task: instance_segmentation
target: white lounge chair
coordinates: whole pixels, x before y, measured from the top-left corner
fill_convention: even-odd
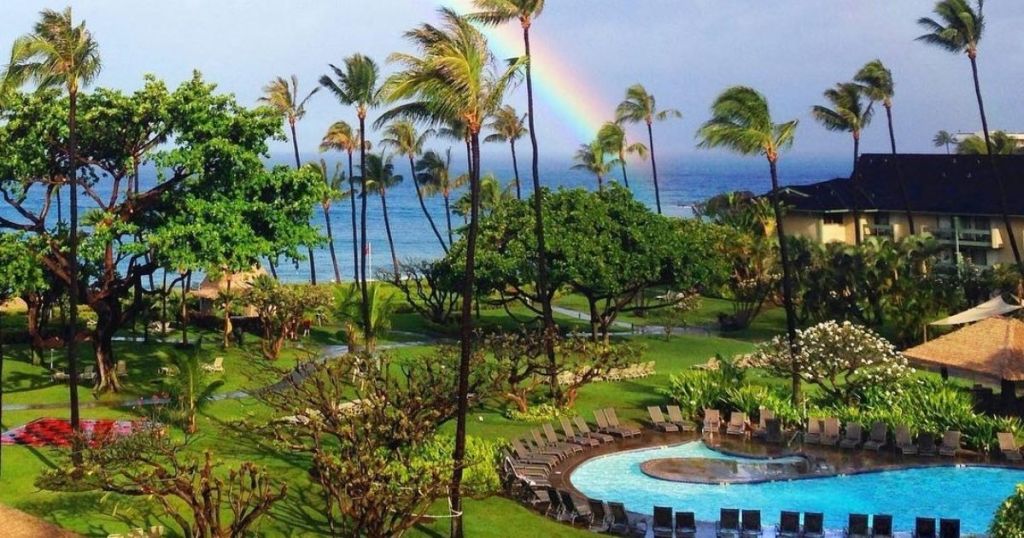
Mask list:
[[[224,370],[223,364],[224,358],[220,356],[217,356],[212,364],[206,364],[202,365],[202,369],[208,372],[223,372]]]

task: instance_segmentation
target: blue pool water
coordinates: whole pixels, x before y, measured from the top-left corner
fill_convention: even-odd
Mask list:
[[[659,505],[695,511],[698,520],[716,521],[722,507],[760,509],[765,523],[776,522],[781,510],[824,512],[826,528],[845,528],[849,512],[893,514],[896,530],[911,530],[915,516],[951,517],[960,518],[964,533],[985,533],[997,506],[1012,493],[1017,483],[1024,482],[1024,471],[1000,468],[950,466],[899,470],[844,476],[751,484],[709,485],[663,481],[644,475],[640,469],[640,462],[661,458],[712,458],[750,462],[711,450],[699,441],[675,446],[624,452],[593,459],[579,466],[571,475],[572,484],[582,493],[592,498],[623,502],[628,510],[640,513],[650,513],[653,506]]]

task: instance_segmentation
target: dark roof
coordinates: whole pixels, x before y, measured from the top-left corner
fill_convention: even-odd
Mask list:
[[[839,178],[808,185],[787,187],[783,189],[783,198],[790,210],[811,212],[848,211],[855,207],[862,211],[904,211],[904,203],[900,191],[900,176],[905,187],[911,210],[916,213],[927,213],[973,215],[999,215],[1002,211],[999,189],[988,156],[942,155],[910,155],[868,154],[860,157],[854,178]],[[1008,213],[1024,217],[1024,155],[995,156],[996,167],[1003,178]]]

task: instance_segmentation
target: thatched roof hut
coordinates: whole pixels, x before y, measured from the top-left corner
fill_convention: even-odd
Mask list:
[[[974,323],[903,352],[908,359],[921,365],[945,368],[950,372],[966,377],[980,377],[995,381],[1024,381],[1024,322],[1013,318],[993,317]]]
[[[228,274],[224,273],[214,280],[209,274],[205,277],[199,288],[191,292],[192,295],[207,300],[216,300],[220,292],[228,290],[230,282],[230,291],[237,293],[242,292],[251,287],[251,284],[256,278],[268,274],[261,267],[257,267],[249,271]]]

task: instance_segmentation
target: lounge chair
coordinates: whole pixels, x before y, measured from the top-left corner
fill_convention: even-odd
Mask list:
[[[661,408],[657,406],[649,406],[647,409],[653,426],[661,432],[679,432],[679,427],[672,423],[667,421],[662,413]]]
[[[586,422],[582,417],[577,415],[573,419],[574,422],[581,435],[599,440],[602,443],[614,441],[614,437],[610,435],[603,433],[591,431],[588,424]]]
[[[587,501],[591,514],[589,530],[593,531],[602,532],[608,528],[609,522],[609,515],[602,501],[588,498]]]
[[[872,521],[871,534],[872,538],[893,538],[892,515],[884,514],[875,514]]]
[[[702,428],[702,433],[712,433],[712,434],[720,432],[721,428],[721,414],[719,410],[715,409],[704,409],[704,416]]]
[[[799,538],[801,533],[800,524],[800,513],[791,511],[781,511],[778,528],[776,534],[777,538]]]
[[[126,361],[120,360],[116,362],[115,374],[120,377],[126,377],[128,374]]]
[[[867,514],[850,513],[848,517],[848,525],[845,532],[846,538],[870,538],[870,533]]]
[[[823,513],[817,512],[809,512],[804,514],[804,526],[802,536],[805,538],[824,538],[824,532]]]
[[[744,538],[751,537],[760,537],[763,533],[761,522],[761,514],[759,510],[743,510],[741,520],[741,534]]]
[[[85,366],[84,372],[83,370],[79,375],[79,381],[95,381],[96,377],[95,367],[93,365]]]
[[[617,429],[610,426],[606,417],[604,409],[595,409],[593,412],[598,431],[600,432],[618,437],[626,437],[623,433]]]
[[[582,453],[582,447],[575,445],[571,445],[567,443],[551,443],[542,436],[541,432],[534,428],[530,432],[533,440],[538,451],[545,454],[557,455],[560,459],[564,459],[577,453]]]
[[[955,457],[961,448],[961,432],[952,430],[945,432],[939,449],[939,455],[944,456]]]
[[[925,432],[920,434],[918,437],[918,454],[922,456],[933,456],[937,455],[937,449],[935,437],[933,434]]]
[[[550,471],[550,466],[544,464],[519,461],[513,456],[505,450],[502,450],[503,460],[506,467],[518,474],[533,476],[541,476],[546,477]]]
[[[820,444],[822,433],[822,426],[821,419],[816,417],[809,417],[806,432],[804,433],[803,440],[803,444]]]
[[[545,511],[545,515],[548,515],[560,520],[565,509],[562,504],[560,494],[554,487],[549,486],[544,488],[550,500],[547,510]]]
[[[758,424],[753,433],[754,437],[762,438],[767,436],[768,430],[767,421],[775,418],[775,413],[771,410],[760,406],[758,416]]]
[[[720,511],[720,517],[716,527],[716,534],[718,538],[735,538],[739,537],[741,533],[740,522],[740,509],[722,508]]]
[[[934,518],[918,517],[915,520],[915,527],[912,536],[915,538],[936,538],[936,523]]]
[[[904,455],[914,455],[918,453],[918,447],[914,444],[909,430],[906,426],[900,425],[895,429],[895,442],[897,450]]]
[[[552,444],[566,444],[570,446],[577,446],[581,448],[576,452],[581,452],[586,448],[593,446],[598,446],[598,442],[590,439],[580,438],[563,438],[558,435],[551,424],[546,423],[542,425],[542,430],[546,439]]]
[[[876,421],[872,425],[868,440],[863,443],[863,448],[871,450],[878,451],[887,444],[887,427],[885,423],[880,421]]]
[[[674,534],[673,521],[673,512],[671,507],[665,507],[655,506],[653,509],[652,529],[654,538],[673,538]]]
[[[609,502],[608,507],[611,514],[611,523],[609,528],[609,532],[622,535],[625,534],[642,535],[646,534],[647,528],[646,522],[642,520],[638,521],[634,524],[629,521],[628,516],[622,503],[618,502]]]
[[[939,538],[960,538],[961,534],[960,523],[960,519],[948,519],[944,518],[939,520]]]
[[[586,502],[579,500],[574,497],[566,490],[559,490],[559,494],[561,503],[564,508],[564,515],[569,519],[570,524],[574,524],[577,519],[589,519],[592,515],[589,507]]]
[[[555,465],[560,459],[556,456],[533,452],[526,447],[521,441],[515,439],[510,441],[518,462],[524,463],[544,465],[550,467]]]
[[[771,418],[766,421],[766,433],[764,438],[765,442],[770,443],[780,444],[784,442],[781,419],[775,418]]]
[[[559,417],[561,427],[564,435],[564,439],[569,442],[590,447],[600,446],[601,442],[599,439],[582,435],[578,435],[573,429],[569,420],[565,417]],[[550,426],[553,432],[553,427],[545,424],[545,433]]]
[[[861,425],[856,423],[849,423],[847,426],[844,438],[839,443],[840,448],[847,449],[857,449],[862,445],[863,429]]]
[[[605,409],[605,416],[609,425],[610,426],[623,432],[625,437],[632,437],[642,435],[642,430],[639,429],[632,426],[621,424],[618,419],[617,414],[614,408],[610,407]]]
[[[669,420],[680,428],[681,431],[685,432],[696,431],[696,426],[692,421],[684,419],[684,418],[679,407],[671,405],[666,407],[669,416]]]
[[[1005,459],[1013,461],[1021,461],[1024,457],[1019,446],[1017,444],[1015,438],[1012,433],[1006,432],[998,432],[997,437],[1000,451]]]
[[[838,418],[830,417],[824,420],[824,427],[821,438],[820,444],[824,446],[836,446],[840,439],[840,424]]]
[[[694,512],[675,512],[675,529],[677,538],[696,538],[697,528],[695,516]]]
[[[738,435],[742,436],[747,434],[747,415],[742,412],[735,411],[730,414],[730,419],[727,425],[726,432],[729,435]]]
[[[216,372],[224,372],[224,368],[223,364],[224,358],[220,356],[214,358],[214,362],[210,364],[204,364],[201,366],[203,370],[211,373]]]

